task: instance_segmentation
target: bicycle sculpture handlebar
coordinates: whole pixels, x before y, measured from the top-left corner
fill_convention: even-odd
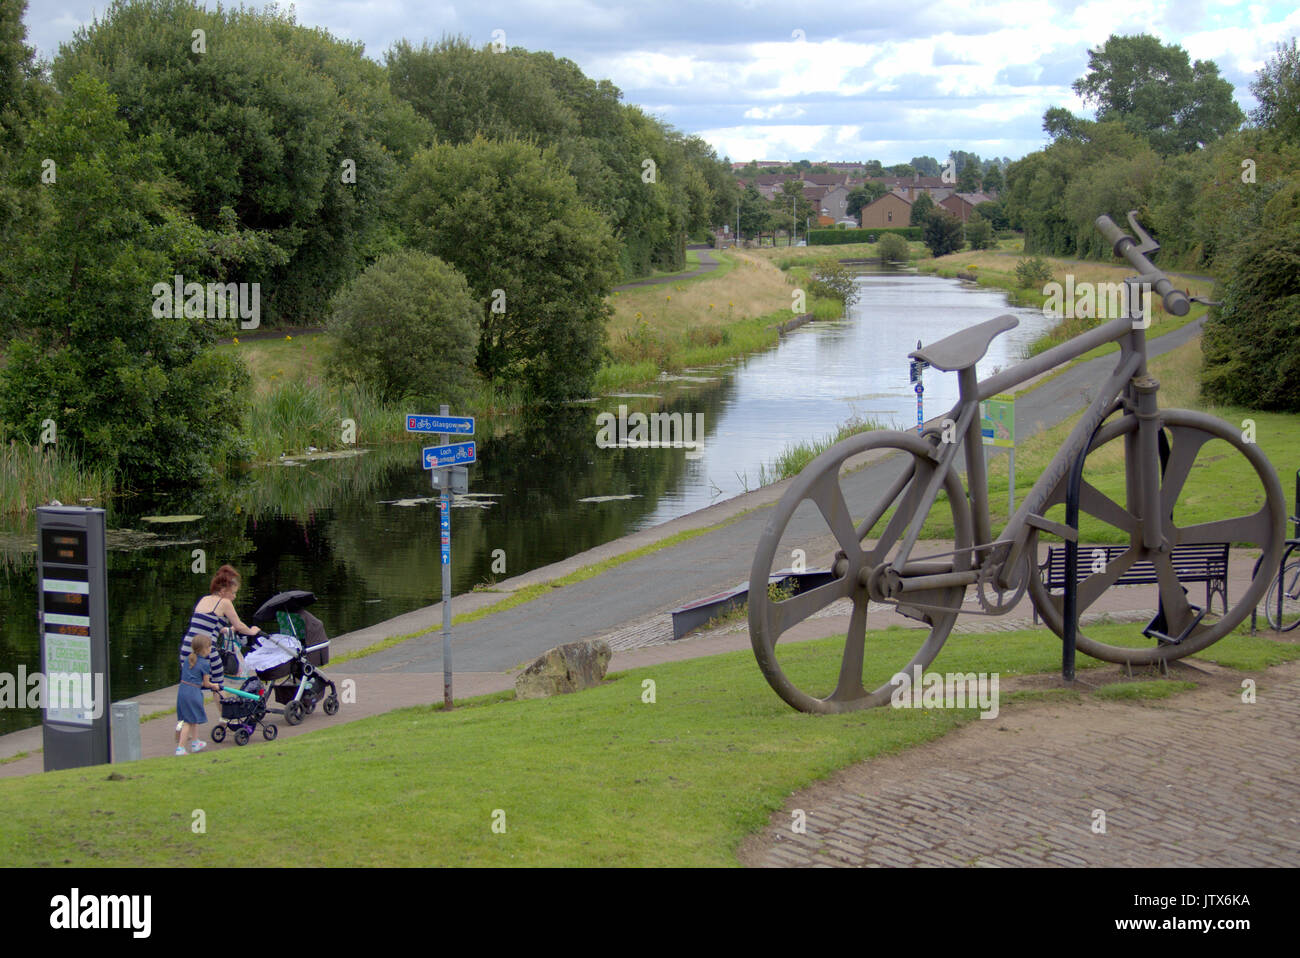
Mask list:
[[[1184,316],[1190,311],[1190,301],[1183,292],[1174,288],[1172,283],[1165,274],[1152,264],[1145,254],[1159,250],[1159,244],[1143,230],[1136,220],[1136,211],[1129,211],[1128,216],[1129,225],[1143,242],[1139,245],[1130,237],[1107,215],[1098,216],[1094,223],[1113,247],[1115,255],[1124,257],[1140,274],[1140,279],[1151,284],[1162,297],[1165,310],[1174,316]]]

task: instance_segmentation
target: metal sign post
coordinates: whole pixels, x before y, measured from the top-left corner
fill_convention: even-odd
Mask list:
[[[441,445],[423,448],[422,453],[422,466],[431,471],[431,484],[439,493],[442,602],[443,624],[442,630],[444,678],[444,708],[453,709],[453,678],[450,640],[451,632],[451,535],[450,512],[454,494],[467,492],[468,476],[467,463],[476,461],[476,445],[474,441],[450,444],[449,434],[473,435],[474,417],[453,417],[449,415],[449,406],[442,404],[439,416],[411,414],[406,417],[406,430],[412,432],[442,433]]]
[[[45,684],[42,706],[45,771],[108,763],[111,756],[111,728],[107,612],[105,513],[102,508],[47,506],[37,508],[37,570],[41,645],[40,668]]]

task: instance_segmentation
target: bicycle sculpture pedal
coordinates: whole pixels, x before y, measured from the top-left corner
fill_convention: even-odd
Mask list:
[[[1129,223],[1142,242],[1140,246],[1105,215],[1097,218],[1096,226],[1139,274],[1125,280],[1127,315],[1104,323],[1007,370],[978,382],[975,367],[994,337],[1019,324],[1013,316],[998,317],[912,352],[911,357],[958,376],[960,400],[944,418],[955,441],[943,442],[944,430],[867,432],[842,440],[817,457],[797,476],[774,509],[757,547],[749,584],[749,623],[752,646],[767,682],[794,708],[809,712],[843,712],[886,703],[894,690],[891,676],[931,664],[954,626],[969,587],[976,589],[980,615],[1005,615],[1027,590],[1040,617],[1060,637],[1065,627],[1062,598],[1050,593],[1036,572],[1039,532],[1074,538],[1074,529],[1046,517],[1050,508],[1065,502],[1068,475],[1078,455],[1123,455],[1125,482],[1123,505],[1085,479],[1079,494],[1079,510],[1115,531],[1107,537],[1128,546],[1097,568],[1085,551],[1076,604],[1081,615],[1136,563],[1150,563],[1155,578],[1151,607],[1160,611],[1146,631],[1134,625],[1134,646],[1104,644],[1079,631],[1077,649],[1104,661],[1142,665],[1171,661],[1208,647],[1236,627],[1265,595],[1281,556],[1286,509],[1278,476],[1264,454],[1229,424],[1200,412],[1157,408],[1158,383],[1148,374],[1142,291],[1154,288],[1171,315],[1186,316],[1191,303],[1145,255],[1159,248],[1129,213]],[[1076,426],[997,538],[992,536],[979,417],[979,403],[1110,341],[1120,344],[1119,360]],[[791,628],[839,599],[851,599],[853,609],[837,676],[830,693],[820,698],[796,686],[778,661],[777,641]],[[1170,554],[1177,545],[1223,542],[1260,550],[1264,559],[1236,603],[1218,618],[1191,604]],[[1219,454],[1241,454],[1261,488],[1262,506],[1250,514],[1182,525],[1180,496],[1207,442],[1220,439]],[[816,554],[804,501],[813,503],[839,548],[832,561],[833,581],[774,602],[767,587],[790,561],[792,546]],[[864,677],[864,644],[870,602],[923,623],[912,659]],[[890,450],[895,475],[885,486],[846,497],[839,472],[846,460],[870,450]],[[937,508],[953,530],[953,549],[920,556],[922,525]],[[959,447],[964,447],[969,498],[955,467]]]

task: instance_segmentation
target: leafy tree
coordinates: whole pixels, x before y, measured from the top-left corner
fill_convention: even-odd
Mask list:
[[[159,135],[166,170],[185,187],[184,208],[202,229],[219,229],[224,209],[234,210],[239,229],[270,234],[276,261],[248,262],[238,280],[260,283],[266,320],[312,321],[322,313],[332,292],[360,269],[375,250],[392,244],[386,199],[400,164],[428,134],[411,109],[391,96],[382,67],[364,57],[362,45],[338,40],[322,30],[298,26],[291,14],[242,8],[207,10],[194,0],[114,0],[102,18],[77,30],[53,64],[54,81],[64,90],[76,74],[86,72],[107,83],[133,136]],[[202,45],[191,34],[204,30]]]
[[[1275,132],[1285,140],[1300,142],[1300,51],[1294,36],[1288,45],[1278,43],[1275,56],[1267,61],[1251,85],[1251,90],[1260,105],[1251,114],[1252,122],[1262,128]]]
[[[478,136],[468,144],[438,144],[416,155],[398,192],[403,225],[412,245],[448,262],[464,273],[482,312],[476,365],[489,378],[521,382],[541,399],[565,399],[586,394],[603,356],[605,323],[611,308],[605,303],[616,272],[609,253],[614,239],[604,218],[579,198],[576,184],[554,152],[520,140],[490,141]]]
[[[164,176],[161,137],[133,138],[104,82],[80,74],[69,81],[63,100],[32,125],[30,142],[20,165],[39,194],[39,214],[23,221],[12,242],[15,283],[0,285],[0,315],[10,316],[16,329],[0,379],[0,419],[6,423],[4,439],[36,440],[46,419],[54,420],[59,441],[78,449],[84,461],[119,471],[132,487],[205,479],[229,458],[243,453],[238,440],[240,398],[248,376],[237,359],[209,348],[219,333],[233,326],[172,308],[173,274],[197,281],[223,272],[226,259],[267,257],[263,239],[233,231],[229,212],[222,232],[202,231],[168,203],[176,188]],[[54,160],[57,181],[35,186],[45,158]],[[166,290],[167,307],[159,308],[158,283]]]
[[[957,175],[956,189],[960,192],[977,192],[981,182],[981,172],[979,166],[972,163],[965,166]]]
[[[936,258],[961,249],[963,244],[962,235],[962,222],[942,208],[935,208],[927,216],[924,223],[922,237],[924,243]]]
[[[910,166],[914,169],[917,174],[924,177],[935,177],[940,175],[940,164],[936,158],[928,156],[913,157],[910,162]]]
[[[786,180],[782,185],[781,194],[774,198],[773,210],[777,217],[784,215],[785,219],[783,227],[790,231],[792,224],[796,232],[800,226],[804,225],[808,217],[815,219],[819,216],[819,211],[813,209],[812,205],[804,196],[802,180]]]
[[[1236,247],[1221,294],[1222,306],[1212,311],[1201,341],[1205,359],[1201,386],[1210,401],[1263,409],[1300,412],[1300,187],[1294,184],[1275,195],[1262,225]]]
[[[1003,204],[999,201],[988,201],[977,205],[974,212],[978,214],[984,219],[988,221],[993,229],[998,231],[1009,229],[1009,222]]]
[[[976,212],[972,214],[966,225],[966,240],[971,250],[979,250],[992,248],[994,244],[991,224]]]
[[[910,251],[907,241],[897,233],[885,233],[880,238],[878,248],[879,254],[883,262],[907,262],[910,257]]]
[[[1176,44],[1167,46],[1154,36],[1143,34],[1132,36],[1110,36],[1101,48],[1089,51],[1089,72],[1072,85],[1074,92],[1097,108],[1097,121],[1119,120],[1134,133],[1147,139],[1160,155],[1189,152],[1238,128],[1245,117],[1234,102],[1232,85],[1221,78],[1213,61],[1190,61],[1186,51]]]
[[[921,191],[912,203],[909,225],[914,226],[923,226],[931,211],[935,209],[934,202],[928,191]]]
[[[1001,169],[996,165],[991,165],[983,174],[981,186],[982,191],[987,194],[995,196],[1003,190],[1004,186],[1004,181]]]
[[[766,230],[770,209],[769,205],[754,186],[750,184],[740,197],[740,229],[742,237],[746,236],[754,237]]]
[[[847,308],[857,302],[861,292],[853,273],[836,259],[831,256],[818,261],[813,268],[810,276],[809,291],[816,296],[837,299]]]
[[[860,217],[861,210],[889,192],[888,187],[877,181],[867,181],[862,186],[856,187],[847,194],[847,215],[856,218]]]
[[[1087,138],[1088,130],[1095,124],[1083,118],[1078,117],[1061,107],[1051,107],[1044,112],[1043,129],[1053,141],[1064,139],[1077,140],[1083,140]]]
[[[896,165],[885,168],[885,172],[893,176],[902,177],[909,177],[916,174],[915,169],[909,164],[896,164]]]
[[[472,378],[482,312],[462,274],[438,258],[417,250],[402,250],[383,256],[336,294],[332,302],[328,331],[333,343],[327,368],[332,379],[371,388],[384,402],[402,400],[455,403],[465,397]]]

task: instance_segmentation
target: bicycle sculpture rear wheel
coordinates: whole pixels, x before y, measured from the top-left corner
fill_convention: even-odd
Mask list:
[[[1286,509],[1282,489],[1273,466],[1255,444],[1245,442],[1237,429],[1215,418],[1192,410],[1160,409],[1160,425],[1169,441],[1169,454],[1160,483],[1160,504],[1165,519],[1164,538],[1167,545],[1229,543],[1236,547],[1258,548],[1264,556],[1246,589],[1223,615],[1208,614],[1196,625],[1191,600],[1204,583],[1181,584],[1168,552],[1144,548],[1136,515],[1088,482],[1087,461],[1079,501],[1081,525],[1086,514],[1113,530],[1107,538],[1129,546],[1124,553],[1080,580],[1078,588],[1078,611],[1082,616],[1136,561],[1152,562],[1159,584],[1153,587],[1125,586],[1148,589],[1152,608],[1161,603],[1166,619],[1165,635],[1177,637],[1190,628],[1186,637],[1176,644],[1152,638],[1132,647],[1113,645],[1094,640],[1081,627],[1077,636],[1077,650],[1104,661],[1140,665],[1174,660],[1204,649],[1230,632],[1250,614],[1270,587],[1284,544]],[[1240,471],[1263,502],[1256,511],[1224,519],[1180,524],[1180,512],[1205,506],[1208,495],[1188,494],[1187,483],[1195,468],[1232,451],[1202,457],[1206,443],[1222,439],[1247,460]],[[1063,596],[1051,594],[1037,573],[1030,580],[1030,596],[1042,619],[1058,636],[1064,634]],[[1125,415],[1102,426],[1089,449],[1088,458],[1123,452],[1123,441],[1107,450],[1106,445],[1136,433],[1137,416]],[[1068,477],[1063,477],[1049,496],[1042,511],[1065,502]],[[1078,568],[1088,570],[1093,560],[1082,540]],[[1135,496],[1136,482],[1129,476],[1130,495]],[[1125,458],[1125,468],[1131,473],[1134,464]],[[1141,626],[1134,626],[1136,636],[1141,637]]]
[[[934,457],[936,439],[926,440],[912,432],[862,433],[839,442],[817,457],[799,474],[778,503],[759,541],[751,572],[748,603],[751,642],[764,677],[784,701],[804,712],[838,713],[887,703],[895,687],[887,681],[870,691],[864,688],[863,671],[868,601],[886,602],[879,589],[884,567],[896,554],[925,488],[939,466]],[[798,687],[785,673],[777,655],[777,641],[791,628],[842,597],[852,599],[852,611],[835,687],[828,696],[818,697]],[[916,654],[898,669],[910,675],[913,666],[927,667],[943,645],[960,611],[964,586],[908,593],[905,603],[887,601],[928,628],[917,629]],[[790,546],[803,548],[810,562],[817,554],[819,537],[823,553],[828,528],[838,549],[832,562],[834,581],[781,601],[769,594],[770,575],[791,565]],[[962,484],[950,466],[940,487],[948,502],[941,495],[933,508],[955,529],[955,554],[931,560],[935,571],[964,571],[971,568],[971,520]],[[897,452],[896,463],[873,468],[892,470],[887,485],[875,484],[874,492],[846,496],[839,471],[846,460],[871,449]],[[807,515],[795,517],[805,500],[814,504],[825,523],[815,530]],[[914,554],[910,561],[923,561],[926,556]],[[876,540],[865,538],[875,529]]]

